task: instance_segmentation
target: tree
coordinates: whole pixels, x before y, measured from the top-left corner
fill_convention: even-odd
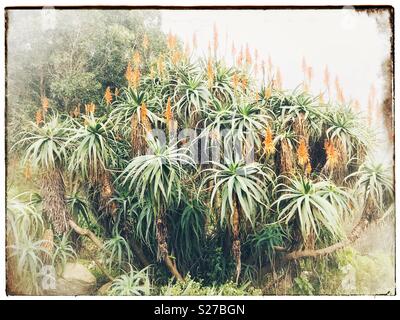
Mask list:
[[[161,145],[157,140],[149,140],[149,146],[152,153],[147,155],[142,155],[135,158],[126,166],[119,178],[123,184],[127,184],[133,193],[137,194],[142,203],[149,202],[153,207],[153,213],[155,218],[156,228],[156,232],[159,254],[172,274],[179,280],[183,280],[183,278],[177,269],[175,264],[169,255],[167,239],[168,235],[166,216],[166,210],[171,204],[175,197],[179,203],[182,186],[182,180],[187,173],[185,167],[188,166],[194,166],[192,158],[187,154],[187,150],[182,148],[176,148],[176,145],[169,146]]]
[[[29,126],[23,131],[23,136],[17,145],[21,145],[25,146],[25,154],[23,161],[23,166],[30,166],[36,170],[40,178],[40,184],[42,199],[43,211],[57,234],[65,233],[69,229],[68,222],[70,218],[70,214],[67,209],[65,197],[65,187],[63,177],[63,169],[65,165],[67,157],[66,144],[69,138],[70,133],[67,128],[71,123],[67,120],[62,121],[59,115],[52,115],[44,124],[41,122],[37,123],[31,122]]]
[[[257,212],[266,210],[269,200],[267,193],[270,186],[274,180],[274,175],[272,170],[257,163],[246,164],[240,160],[230,162],[226,165],[218,163],[214,163],[216,167],[204,170],[207,174],[202,183],[202,185],[211,180],[215,183],[211,195],[210,204],[214,205],[214,198],[218,190],[221,190],[221,203],[219,208],[220,212],[220,220],[221,224],[226,221],[231,226],[233,235],[233,242],[232,249],[236,264],[236,282],[238,282],[241,270],[241,252],[240,229],[240,224],[243,219],[247,220],[253,225],[256,218]]]

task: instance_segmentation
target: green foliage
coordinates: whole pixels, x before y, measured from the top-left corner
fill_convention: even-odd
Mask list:
[[[77,259],[77,254],[74,248],[72,243],[69,239],[70,234],[66,233],[61,236],[57,237],[54,241],[54,251],[52,255],[52,265],[55,266],[59,267],[62,271],[64,268],[65,264],[69,261]]]
[[[202,258],[203,250],[205,243],[205,235],[204,233],[207,216],[206,206],[196,199],[187,199],[187,195],[184,193],[181,202],[178,207],[169,214],[169,219],[171,228],[173,251],[177,256],[177,263],[185,270],[189,266],[195,265],[198,260]]]
[[[132,257],[132,252],[128,243],[122,236],[117,234],[112,238],[109,239],[105,242],[102,250],[103,260],[108,261],[107,266],[110,272],[115,266],[119,269],[126,266],[126,264],[130,264]]]
[[[182,281],[174,284],[171,282],[166,286],[160,288],[160,295],[171,296],[206,296],[215,295],[238,296],[253,296],[262,295],[261,290],[253,288],[249,283],[239,286],[231,281],[219,286],[204,286],[202,281],[194,281],[189,275]]]
[[[176,145],[168,146],[163,145],[157,140],[149,140],[149,146],[154,154],[145,155],[134,158],[125,168],[119,178],[123,184],[128,186],[138,197],[143,204],[146,198],[151,200],[158,210],[162,204],[167,205],[171,202],[173,194],[178,199],[180,199],[181,189],[181,182],[186,174],[186,170],[184,166],[193,166],[193,160],[187,153],[187,149],[183,148],[177,148]]]
[[[18,238],[18,234],[25,235],[38,235],[43,233],[44,229],[44,221],[40,212],[35,208],[35,203],[32,199],[33,194],[23,193],[15,196],[7,200],[7,207],[8,217],[10,220],[10,231],[12,231],[15,238]],[[28,201],[26,198],[28,195]]]
[[[326,134],[329,139],[338,139],[341,143],[347,155],[347,159],[357,158],[361,158],[366,154],[367,150],[370,146],[372,137],[361,121],[360,116],[355,114],[350,108],[341,107],[336,109],[332,108],[327,113],[326,128]]]
[[[309,179],[303,177],[297,178],[289,178],[290,185],[278,185],[278,187],[283,187],[277,190],[281,194],[275,203],[279,214],[278,218],[284,220],[288,223],[293,220],[297,220],[304,242],[312,232],[318,237],[322,228],[326,228],[333,237],[340,237],[343,235],[342,222],[342,216],[350,211],[349,205],[350,195],[344,189],[334,186],[328,181],[319,181],[315,182]]]
[[[241,162],[230,162],[226,165],[219,163],[211,162],[217,168],[210,168],[205,170],[206,175],[202,183],[202,188],[208,181],[213,181],[215,185],[211,194],[210,203],[213,204],[217,191],[220,191],[221,202],[220,213],[220,223],[222,224],[226,221],[232,223],[231,221],[234,210],[234,198],[237,197],[240,207],[245,218],[254,224],[257,213],[266,209],[269,203],[269,198],[267,194],[270,185],[274,180],[274,174],[272,170],[258,163],[247,164]]]
[[[394,197],[393,181],[392,176],[391,169],[379,163],[367,162],[360,166],[358,171],[349,175],[346,179],[349,179],[353,177],[357,178],[354,188],[362,198],[364,202],[369,201],[373,203],[374,207],[382,212],[393,201]]]
[[[131,266],[130,271],[120,276],[113,281],[111,286],[108,292],[108,295],[121,296],[131,296],[150,295],[152,289],[149,277],[149,271],[147,267],[139,271],[134,270]]]
[[[315,291],[315,290],[312,285],[307,278],[308,277],[302,276],[298,277],[297,276],[294,280],[295,285],[294,290],[295,293],[302,295],[313,295]]]
[[[54,116],[49,116],[44,125],[37,124],[33,122],[30,122],[28,127],[23,131],[23,138],[14,146],[16,147],[21,144],[26,146],[25,155],[23,161],[24,165],[30,165],[35,168],[44,169],[53,169],[62,165],[65,161],[67,157],[66,152],[66,143],[69,137],[69,132],[68,128],[69,124],[68,120],[64,123],[59,116],[55,114]]]
[[[19,280],[18,286],[21,286],[23,291],[36,294],[40,292],[39,281],[44,264],[42,256],[50,256],[50,253],[42,246],[47,240],[34,240],[28,237],[21,237],[13,245],[7,246],[10,251],[9,258],[11,259],[15,258],[16,264],[16,270]]]
[[[186,71],[182,71],[184,72],[179,72],[178,78],[178,82],[173,99],[176,103],[176,112],[179,116],[181,120],[184,124],[190,124],[194,125],[198,119],[198,118],[204,110],[207,101],[209,93],[207,89],[205,81],[201,75],[192,76],[190,73],[186,73]]]
[[[254,234],[250,234],[244,244],[244,248],[249,247],[250,255],[253,259],[257,259],[260,267],[266,259],[271,263],[273,263],[275,259],[275,247],[283,247],[286,236],[282,228],[278,223],[273,225],[269,225],[261,226]]]
[[[92,115],[83,117],[86,122],[86,126],[78,122],[75,122],[76,126],[73,130],[74,133],[72,137],[68,142],[70,148],[74,150],[71,156],[69,167],[70,171],[80,175],[84,179],[98,179],[101,174],[103,174],[106,169],[114,163],[115,159],[115,152],[111,146],[112,144],[113,134],[108,127],[109,122],[107,121],[103,122],[102,119],[97,119]]]

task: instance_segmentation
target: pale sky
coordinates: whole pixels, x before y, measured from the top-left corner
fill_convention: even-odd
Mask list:
[[[219,55],[231,61],[231,49],[233,40],[237,52],[248,45],[254,60],[254,51],[258,50],[259,61],[271,58],[273,65],[279,67],[282,75],[282,81],[284,89],[293,89],[303,81],[302,62],[304,57],[308,66],[312,67],[311,91],[316,94],[325,91],[323,83],[324,67],[328,66],[332,91],[334,94],[334,83],[337,75],[346,100],[358,99],[362,110],[366,110],[369,93],[372,85],[375,87],[377,105],[381,102],[383,93],[383,82],[381,64],[390,54],[390,28],[379,29],[375,16],[369,16],[364,12],[358,13],[351,9],[321,10],[312,9],[308,10],[162,10],[162,31],[174,33],[182,40],[191,44],[195,32],[198,45],[197,54],[207,55],[209,42],[213,43],[213,28],[215,23],[218,31]],[[375,126],[383,129],[383,117],[379,117],[379,108],[374,111]],[[389,16],[385,14],[384,21],[388,22]],[[386,140],[387,134],[381,137]],[[386,153],[389,159],[392,155]]]

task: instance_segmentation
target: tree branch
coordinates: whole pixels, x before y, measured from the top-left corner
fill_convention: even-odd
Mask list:
[[[284,258],[285,261],[289,261],[296,260],[300,258],[309,257],[316,257],[326,255],[332,253],[349,245],[354,242],[360,237],[362,233],[368,226],[371,223],[369,215],[366,213],[365,209],[359,221],[346,239],[335,244],[322,249],[312,250],[302,250],[291,252],[285,255]]]
[[[72,229],[80,235],[85,236],[91,239],[99,249],[103,249],[103,242],[91,231],[87,229],[84,229],[77,225],[73,220],[69,220],[69,224]]]

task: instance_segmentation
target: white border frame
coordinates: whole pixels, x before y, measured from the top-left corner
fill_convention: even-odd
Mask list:
[[[300,2],[293,0],[287,0],[283,3],[269,0],[251,0],[247,1],[233,0],[206,0],[202,1],[186,0],[175,1],[167,0],[152,1],[120,0],[115,2],[100,0],[71,0],[67,1],[31,0],[3,0],[0,6],[3,10],[0,22],[2,29],[0,36],[0,43],[2,44],[0,82],[0,96],[1,100],[0,107],[0,139],[1,143],[0,154],[1,165],[0,170],[1,183],[0,188],[1,199],[0,218],[0,299],[11,300],[114,300],[188,300],[252,300],[336,300],[340,299],[351,300],[400,300],[399,289],[396,285],[396,296],[258,296],[242,297],[220,296],[189,296],[175,297],[159,296],[125,297],[81,296],[76,297],[66,296],[7,296],[5,289],[5,215],[5,129],[5,58],[5,8],[16,6],[41,6],[45,7],[60,6],[163,6],[277,6],[324,6],[387,5],[394,6],[394,18],[395,48],[398,48],[399,38],[396,22],[400,20],[399,14],[400,4],[392,0],[387,1],[375,0],[372,5],[359,0],[326,1],[322,2],[317,0]],[[400,279],[399,275],[400,267],[397,259],[400,255],[399,234],[399,220],[396,216],[396,281]],[[399,139],[398,130],[395,130],[395,150],[399,150]],[[399,86],[394,81],[394,94],[399,100]],[[395,123],[400,124],[400,112],[395,112]],[[394,58],[396,62],[400,60],[399,51],[395,49]],[[395,66],[395,80],[400,78],[396,64]],[[399,180],[398,170],[395,171],[396,188]],[[400,197],[396,196],[396,208],[400,207]],[[398,160],[395,154],[395,168],[398,164]]]

